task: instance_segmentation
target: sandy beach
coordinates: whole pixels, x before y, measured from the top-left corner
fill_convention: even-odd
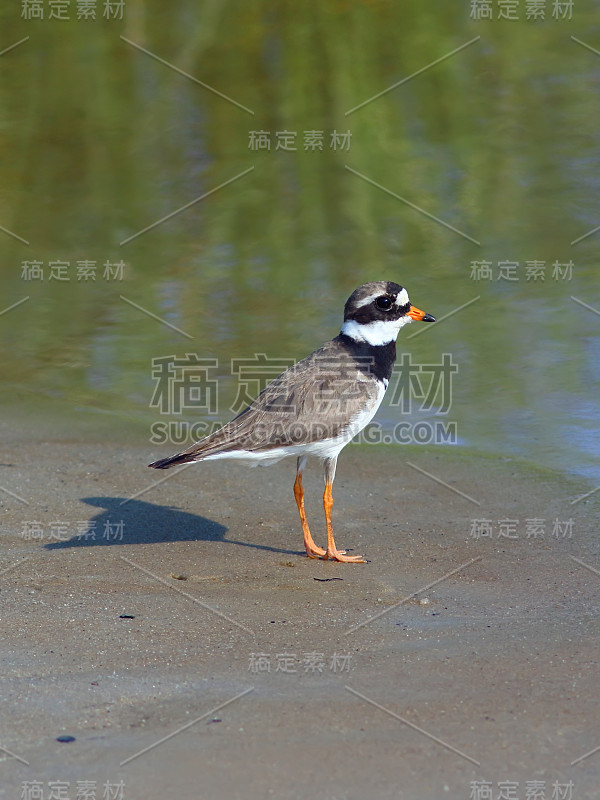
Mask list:
[[[597,646],[598,574],[598,564],[593,497],[572,504],[586,490],[558,475],[510,460],[455,449],[349,446],[341,456],[334,492],[334,522],[339,543],[367,556],[370,564],[343,565],[306,559],[292,494],[293,462],[258,470],[220,463],[193,466],[138,495],[158,479],[145,465],[159,455],[135,435],[105,436],[113,422],[74,419],[70,432],[52,427],[34,432],[16,415],[3,423],[2,486],[22,499],[2,493],[2,746],[0,798],[19,799],[26,783],[39,781],[48,797],[53,783],[62,780],[71,799],[85,783],[129,800],[214,797],[261,798],[470,798],[475,787],[491,784],[495,797],[508,780],[518,798],[537,780],[550,799],[555,784],[571,798],[600,798],[598,753],[572,764],[598,746]],[[308,513],[316,542],[324,541],[320,470],[316,464],[306,475]]]

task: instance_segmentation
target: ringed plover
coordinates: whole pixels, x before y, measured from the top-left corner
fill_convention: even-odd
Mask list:
[[[289,456],[298,458],[294,492],[302,527],[306,552],[309,557],[364,564],[364,557],[347,555],[336,548],[331,520],[333,482],[339,453],[373,418],[381,403],[389,382],[396,356],[396,339],[401,328],[414,320],[435,322],[435,318],[411,305],[406,289],[394,282],[379,281],[364,284],[355,290],[345,304],[344,319],[340,334],[285,371],[268,385],[248,407],[218,430],[178,454],[153,462],[150,467],[163,470],[183,463],[227,458],[243,460],[252,465],[260,464],[269,465]],[[325,486],[323,498],[327,532],[327,549],[319,548],[312,539],[305,512],[302,476],[308,456],[316,456],[324,464]]]

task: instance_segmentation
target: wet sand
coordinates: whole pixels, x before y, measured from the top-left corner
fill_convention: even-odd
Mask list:
[[[572,798],[600,798],[600,752],[571,764],[600,745],[597,638],[600,577],[573,559],[600,569],[596,495],[572,505],[589,487],[523,463],[454,449],[348,446],[340,458],[334,490],[336,542],[371,560],[362,566],[307,560],[292,492],[294,462],[256,469],[225,463],[194,465],[178,474],[148,471],[145,464],[173,450],[150,448],[137,433],[115,436],[111,420],[75,421],[69,433],[47,422],[33,430],[17,414],[2,423],[0,484],[28,504],[2,491],[2,722],[0,745],[30,765],[4,753],[0,758],[2,800],[20,799],[24,781],[65,781],[74,799],[78,781],[97,781],[97,788],[124,781],[123,800],[253,798],[471,798],[472,781],[490,781],[495,798],[503,781],[520,782],[515,796],[525,798],[527,782],[542,781],[549,799],[555,783],[572,786]],[[320,467],[313,463],[306,475],[308,517],[317,543],[324,544]],[[472,536],[473,519],[491,520],[493,536]],[[458,494],[409,465],[408,461],[472,498]],[[165,481],[122,505],[124,500],[165,477]],[[72,743],[57,743],[60,734],[76,737]]]

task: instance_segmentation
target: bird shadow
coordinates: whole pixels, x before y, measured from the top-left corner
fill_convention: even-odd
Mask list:
[[[56,550],[79,547],[107,546],[152,544],[173,541],[192,541],[223,542],[245,547],[292,555],[303,555],[298,551],[226,538],[227,527],[209,518],[183,511],[178,508],[119,497],[82,497],[81,502],[103,509],[91,519],[81,523],[76,534],[69,539],[63,539],[43,545],[46,550]]]

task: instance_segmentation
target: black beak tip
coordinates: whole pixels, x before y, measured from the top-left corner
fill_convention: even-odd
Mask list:
[[[429,322],[435,322],[436,320],[434,316],[430,314],[425,314],[422,321]]]

